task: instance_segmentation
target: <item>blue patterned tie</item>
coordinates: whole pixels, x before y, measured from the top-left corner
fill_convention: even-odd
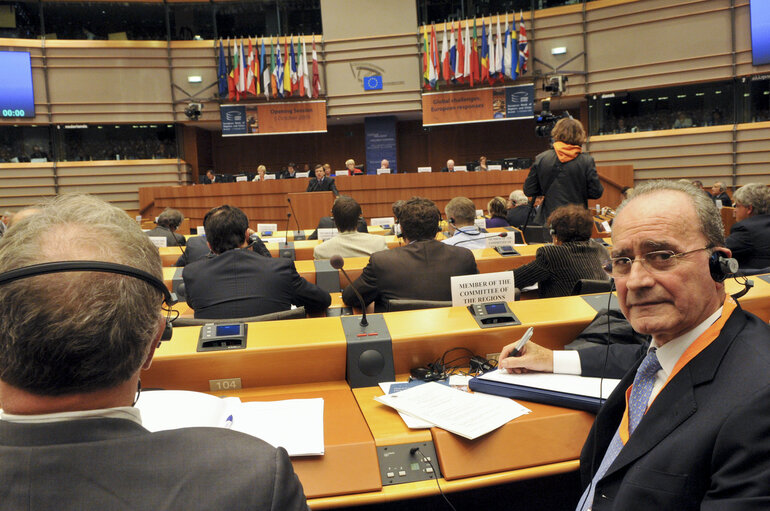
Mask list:
[[[652,347],[637,370],[629,399],[629,436],[633,433],[644,415],[653,387],[656,374],[661,368],[656,353],[656,349]],[[583,511],[590,510],[593,502],[595,488],[597,483],[605,474],[614,461],[624,445],[621,439],[618,428],[591,483],[582,495],[576,511]]]

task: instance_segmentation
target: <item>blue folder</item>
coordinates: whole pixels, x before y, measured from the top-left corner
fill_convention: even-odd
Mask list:
[[[606,399],[543,389],[476,378],[472,378],[469,383],[469,388],[474,391],[506,397],[574,409],[597,413],[599,409]]]

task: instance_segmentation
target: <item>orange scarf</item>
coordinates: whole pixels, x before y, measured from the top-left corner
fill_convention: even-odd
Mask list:
[[[684,352],[675,365],[671,373],[668,377],[661,392],[679,371],[696,356],[713,342],[719,335],[726,322],[732,314],[735,309],[737,304],[732,297],[728,296],[724,303],[721,317],[715,322],[692,343]],[[624,445],[628,441],[629,435],[628,429],[629,423],[629,409],[628,402],[632,388],[630,385],[626,392],[626,408],[620,423],[619,434]]]
[[[565,163],[574,159],[582,152],[582,148],[579,146],[567,144],[563,142],[557,141],[552,145],[555,151],[560,162]]]

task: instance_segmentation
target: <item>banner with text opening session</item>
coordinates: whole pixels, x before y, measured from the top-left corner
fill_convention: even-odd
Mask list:
[[[326,104],[325,100],[317,101],[255,104],[224,104],[220,106],[220,112],[222,131],[222,136],[246,136],[295,133],[322,133],[327,131]]]
[[[429,93],[422,94],[423,126],[512,120],[532,118],[534,114],[534,84],[529,84],[505,87]]]

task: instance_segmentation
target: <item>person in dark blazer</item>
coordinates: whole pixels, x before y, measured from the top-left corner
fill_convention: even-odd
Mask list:
[[[154,237],[162,237],[166,238],[168,247],[179,246],[185,246],[186,238],[182,235],[175,232],[184,219],[182,213],[175,209],[167,208],[158,216],[157,223],[157,227],[146,232],[147,236]]]
[[[506,216],[506,220],[511,226],[522,229],[525,224],[530,225],[534,225],[534,218],[536,214],[534,207],[530,206],[528,199],[522,190],[513,190],[510,194],[506,204],[507,209]],[[529,221],[527,220],[529,216]]]
[[[296,166],[294,163],[290,163],[286,166],[288,167],[280,173],[280,179],[291,179],[296,178],[296,172],[295,170]]]
[[[201,178],[201,183],[204,184],[209,184],[221,182],[217,177],[213,170],[207,170],[205,175]]]
[[[306,498],[286,452],[249,435],[222,428],[190,428],[151,432],[142,425],[143,417],[133,405],[143,397],[138,393],[140,373],[150,365],[166,324],[160,308],[161,291],[132,276],[89,272],[62,272],[21,279],[1,285],[0,388],[2,403],[0,430],[0,508],[11,510],[75,509],[90,510],[143,509],[153,510],[272,509],[307,511]],[[163,287],[161,262],[157,249],[125,212],[91,196],[63,194],[41,208],[35,222],[25,222],[8,231],[0,248],[0,273],[45,262],[82,259],[125,264],[149,274]],[[238,467],[223,484],[211,484],[221,477],[222,467]],[[19,321],[19,313],[30,321]],[[37,248],[46,246],[45,255]]]
[[[711,195],[716,204],[717,200],[721,201],[721,207],[732,207],[733,203],[726,191],[724,183],[720,182],[715,182],[711,189]]]
[[[339,195],[334,178],[326,176],[326,172],[322,164],[317,164],[314,170],[316,178],[309,181],[306,192],[325,191],[332,191],[336,197]]]
[[[598,176],[593,158],[582,152],[582,145],[586,139],[585,132],[580,122],[571,118],[563,118],[558,121],[552,130],[553,148],[540,154],[536,158],[524,183],[523,191],[528,197],[545,196],[541,218],[547,218],[556,208],[568,204],[577,204],[587,207],[587,199],[600,199],[604,190]]]
[[[358,289],[367,305],[375,301],[375,311],[387,310],[387,300],[404,299],[447,301],[451,300],[450,277],[478,273],[478,269],[472,252],[466,248],[447,245],[434,239],[439,230],[440,213],[434,203],[427,199],[417,197],[406,201],[400,210],[399,219],[406,246],[386,250],[372,254],[360,277],[343,291],[342,298],[346,305],[355,306],[360,304],[352,287]]]
[[[737,222],[731,226],[729,235],[726,240],[726,245],[732,252],[734,258],[738,260],[741,269],[761,269],[770,267],[770,190],[766,185],[759,183],[751,183],[741,187],[734,193],[735,205],[734,213]]]
[[[578,205],[561,206],[552,213],[548,220],[554,242],[537,248],[535,260],[514,270],[514,284],[521,289],[538,283],[538,294],[540,298],[563,296],[570,295],[577,281],[582,279],[603,280],[609,279],[602,266],[609,260],[609,255],[604,247],[590,241],[593,225],[593,217],[590,211]]]
[[[249,242],[247,237],[248,219],[240,209],[226,205],[211,209],[204,218],[207,241],[214,256],[198,260],[185,266],[182,276],[184,281],[188,305],[195,311],[195,318],[214,319],[239,318],[266,314],[290,309],[291,305],[304,306],[309,312],[317,312],[327,309],[331,302],[329,293],[310,283],[299,275],[292,260],[284,258],[266,258],[246,249]]]
[[[627,363],[635,349],[638,357],[602,407],[582,451],[580,467],[585,490],[576,508],[580,510],[715,509],[770,509],[770,329],[762,320],[744,311],[725,292],[719,269],[709,264],[713,252],[729,258],[719,213],[711,200],[689,183],[657,181],[645,183],[636,188],[633,197],[618,210],[613,227],[612,274],[615,280],[620,309],[637,332],[653,336],[648,350],[632,345],[590,348],[593,364],[585,364],[586,354],[572,354],[577,366],[553,352],[530,342],[519,357],[511,357],[512,343],[501,351],[500,367],[510,371],[527,370],[569,372],[586,375],[611,375],[601,369],[605,357],[609,366]]]
[[[210,255],[214,255],[209,247],[205,236],[195,236],[187,239],[187,244],[182,254],[177,260],[175,264],[176,267],[181,267]],[[249,244],[252,251],[264,257],[272,258],[272,255],[264,243],[255,232],[249,230],[251,234],[249,236]]]

